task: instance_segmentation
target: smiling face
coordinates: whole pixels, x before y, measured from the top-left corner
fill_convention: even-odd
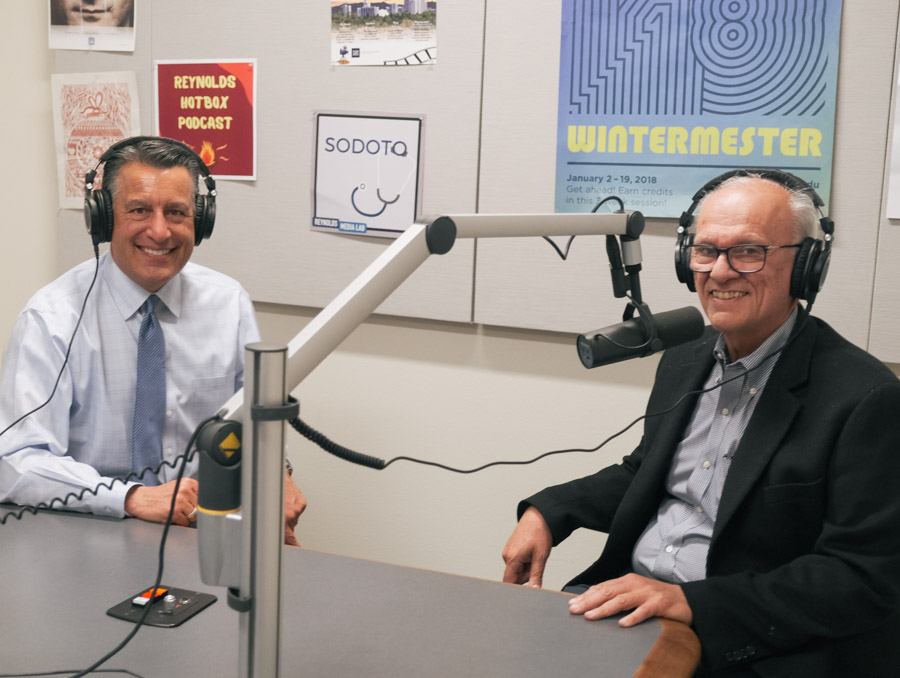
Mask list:
[[[162,170],[135,161],[122,166],[118,174],[113,202],[114,225],[110,246],[110,254],[117,265],[128,277],[149,292],[156,292],[180,271],[190,258],[194,247],[194,184],[190,173],[186,168],[178,166]]]
[[[694,273],[695,285],[703,308],[712,326],[723,333],[732,362],[749,355],[786,321],[799,300],[789,295],[791,271],[798,250],[789,248],[769,250],[764,270],[750,274],[740,274],[731,269],[724,255],[720,255],[710,273]],[[779,185],[765,180],[755,179],[714,191],[704,202],[698,217],[694,243],[723,248],[741,244],[786,245],[799,242],[787,191]]]
[[[77,26],[81,25],[122,27],[133,25],[133,0],[53,0],[53,10],[54,24],[60,17],[64,20],[62,25]]]

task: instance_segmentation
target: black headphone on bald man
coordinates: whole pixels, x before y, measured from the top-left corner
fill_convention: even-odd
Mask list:
[[[835,222],[825,216],[822,210],[824,202],[815,190],[806,182],[792,174],[780,170],[763,168],[741,168],[724,173],[707,182],[693,197],[691,206],[680,216],[675,249],[675,268],[679,282],[686,284],[691,291],[695,291],[694,274],[690,269],[689,253],[686,248],[694,243],[694,233],[689,231],[694,219],[693,215],[702,199],[733,176],[755,176],[772,181],[790,190],[801,192],[807,195],[820,214],[819,224],[824,235],[822,239],[805,237],[796,256],[791,274],[790,295],[813,303],[817,294],[821,290],[828,270]]]

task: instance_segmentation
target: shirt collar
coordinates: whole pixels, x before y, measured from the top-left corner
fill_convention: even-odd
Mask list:
[[[727,348],[724,335],[719,334],[713,350],[713,354],[716,361],[723,369],[727,366],[739,366],[746,370],[750,370],[756,368],[764,361],[770,358],[777,358],[777,352],[784,347],[788,340],[796,323],[800,307],[796,306],[788,319],[774,332],[752,353],[732,363],[728,363]]]
[[[122,315],[123,319],[128,320],[136,314],[150,295],[147,291],[128,277],[116,264],[111,255],[107,252],[103,256],[101,263],[102,274],[107,282],[112,299]],[[177,318],[180,314],[182,294],[182,277],[180,272],[155,293],[160,298],[162,305]]]

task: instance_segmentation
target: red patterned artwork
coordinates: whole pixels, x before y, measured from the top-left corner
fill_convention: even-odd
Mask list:
[[[63,133],[65,156],[65,197],[81,197],[84,193],[84,174],[94,168],[105,149],[117,141],[130,135],[133,102],[129,86],[125,83],[98,83],[94,84],[71,84],[62,86],[60,101],[60,119]]]

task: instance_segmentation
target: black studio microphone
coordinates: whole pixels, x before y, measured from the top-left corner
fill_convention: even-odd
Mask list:
[[[645,357],[662,350],[697,339],[703,334],[705,323],[701,311],[691,306],[651,315],[645,305],[638,317],[585,334],[579,335],[576,342],[579,356],[584,366],[590,368],[606,365],[638,357]]]

